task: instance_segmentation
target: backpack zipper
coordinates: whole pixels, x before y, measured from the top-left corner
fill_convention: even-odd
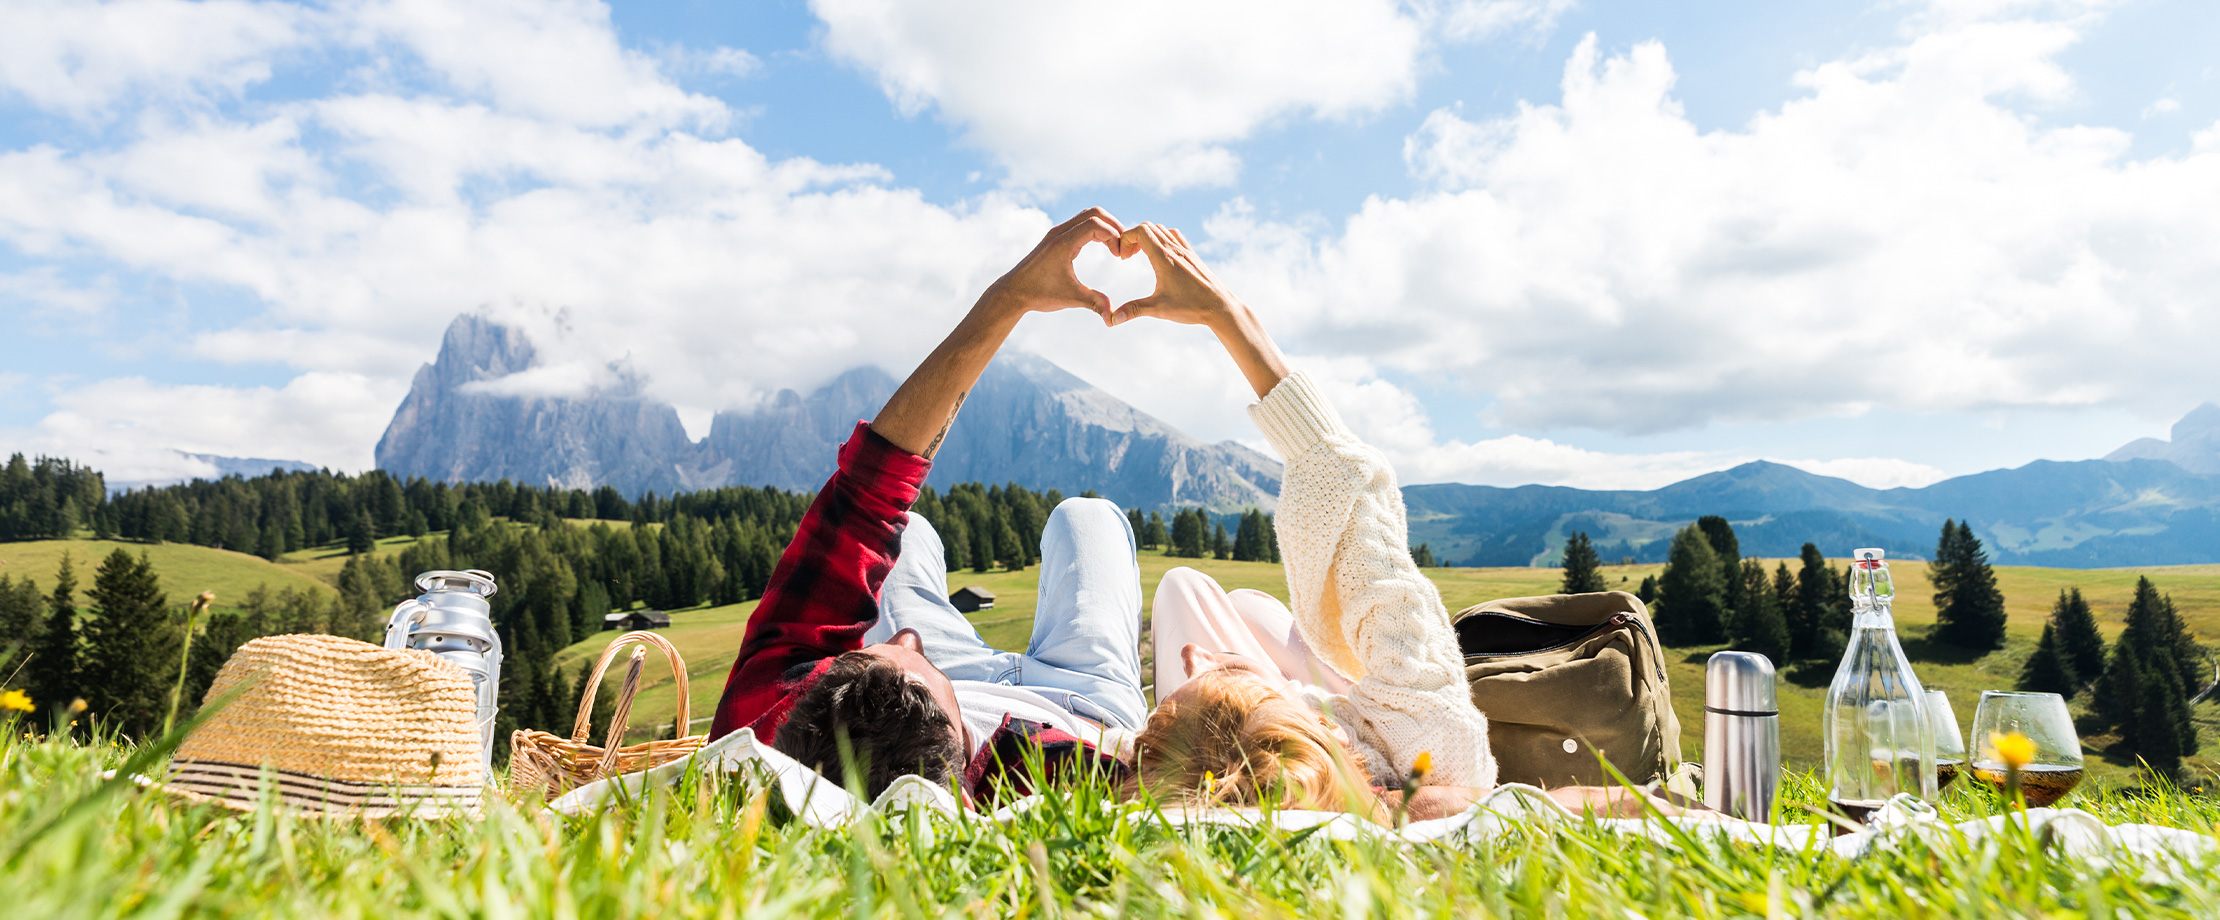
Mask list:
[[[1538,654],[1560,650],[1578,644],[1607,629],[1623,626],[1633,620],[1628,614],[1613,614],[1610,619],[1594,625],[1572,638],[1553,646],[1517,652],[1490,652],[1469,654],[1464,656],[1470,658],[1505,657],[1510,656]],[[1558,626],[1534,618],[1499,612],[1487,612],[1482,615],[1500,616],[1545,626]]]

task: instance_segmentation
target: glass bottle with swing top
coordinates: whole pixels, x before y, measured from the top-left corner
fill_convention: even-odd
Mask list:
[[[1854,623],[1847,647],[1828,691],[1823,710],[1824,759],[1830,806],[1841,815],[1861,825],[1898,794],[1910,794],[1930,803],[1937,798],[1935,738],[1925,712],[1925,692],[1902,650],[1892,619],[1893,585],[1882,549],[1856,549],[1849,588]]]

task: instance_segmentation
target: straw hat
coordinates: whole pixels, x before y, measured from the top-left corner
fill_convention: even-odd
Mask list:
[[[456,812],[476,815],[484,785],[474,686],[462,670],[428,652],[387,649],[361,641],[326,635],[289,635],[255,639],[241,646],[220,671],[207,693],[212,701],[236,690],[238,696],[199,726],[177,747],[164,788],[191,799],[213,801],[242,810],[255,808],[267,776],[281,805],[310,814],[370,817],[436,817]]]

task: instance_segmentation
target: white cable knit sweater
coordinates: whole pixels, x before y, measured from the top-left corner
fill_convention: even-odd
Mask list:
[[[1345,727],[1377,784],[1400,785],[1421,752],[1431,752],[1433,765],[1428,784],[1486,788],[1496,784],[1497,765],[1489,749],[1486,717],[1472,704],[1457,641],[1438,591],[1410,558],[1405,507],[1393,471],[1384,456],[1351,433],[1304,373],[1297,371],[1249,409],[1252,418],[1286,462],[1275,528],[1289,583],[1292,611],[1305,642],[1356,683],[1344,697],[1326,697],[1332,715]]]

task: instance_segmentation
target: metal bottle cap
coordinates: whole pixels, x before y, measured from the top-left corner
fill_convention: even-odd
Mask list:
[[[1778,708],[1774,666],[1766,656],[1751,652],[1724,651],[1713,654],[1707,663],[1705,685],[1707,710],[1729,715],[1778,715]]]

